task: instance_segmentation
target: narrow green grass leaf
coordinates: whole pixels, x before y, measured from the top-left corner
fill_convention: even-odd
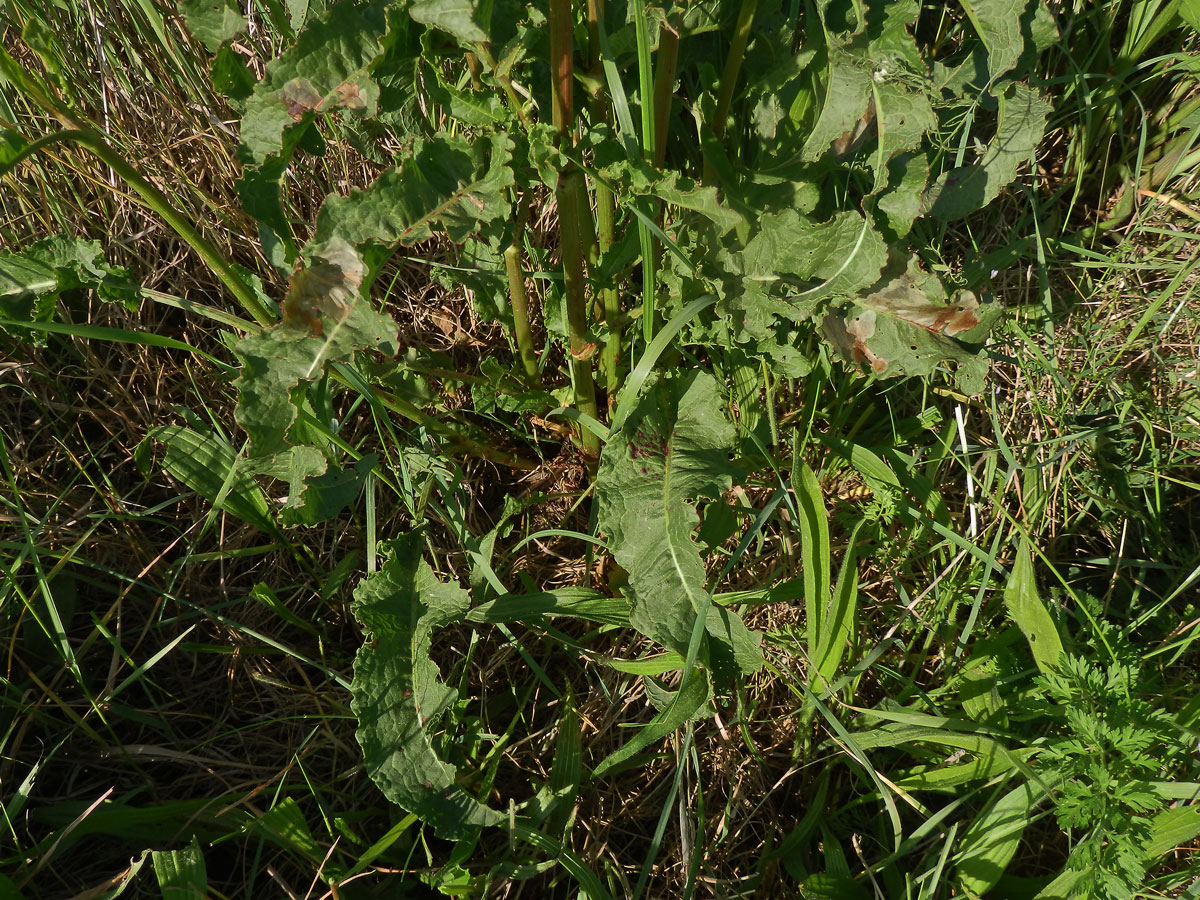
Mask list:
[[[1010,614],[1028,641],[1036,664],[1042,672],[1056,671],[1064,648],[1056,625],[1045,604],[1040,597],[1035,578],[1030,545],[1027,537],[1023,535],[1004,594],[1005,604]]]
[[[610,598],[588,588],[574,587],[521,595],[506,594],[472,608],[464,617],[467,621],[497,624],[529,620],[544,616],[568,616],[602,624],[629,625],[629,602],[622,597]]]
[[[462,619],[470,604],[468,594],[456,585],[441,583],[420,556],[425,539],[417,533],[382,545],[387,557],[381,568],[358,585],[352,610],[364,628],[364,642],[355,659],[351,708],[359,723],[356,735],[363,750],[366,772],[389,800],[420,817],[442,837],[461,838],[471,827],[501,824],[505,818],[466,793],[457,783],[455,769],[437,757],[431,735],[433,727],[459,697],[455,690],[441,682],[437,666],[428,656],[435,629]]]
[[[797,525],[800,531],[806,619],[806,632],[809,658],[810,684],[816,684],[821,680],[818,669],[823,647],[829,643],[824,624],[825,611],[829,600],[831,568],[828,516],[823,495],[815,474],[806,463],[799,470],[800,479],[792,485],[800,513]]]
[[[673,695],[669,704],[654,716],[650,723],[640,728],[634,736],[617,750],[601,761],[592,772],[593,779],[603,778],[653,744],[675,731],[693,718],[709,699],[710,689],[706,678],[697,676],[687,677],[686,671],[682,688]]]
[[[855,629],[857,608],[858,576],[855,543],[859,529],[863,523],[861,519],[852,531],[847,546],[847,550],[832,597],[825,606],[821,614],[817,651],[812,663],[818,677],[813,689],[818,692],[825,690],[826,686],[833,681]]]
[[[1027,825],[1031,822],[1033,809],[1047,796],[1042,789],[1027,781],[1000,797],[985,813],[974,820],[963,836],[957,863],[957,878],[959,886],[968,897],[981,897],[996,885],[1015,855]]]

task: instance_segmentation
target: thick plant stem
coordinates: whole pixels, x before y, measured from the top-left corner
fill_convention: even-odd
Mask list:
[[[571,169],[561,174],[557,194],[560,223],[560,243],[564,280],[564,295],[569,335],[569,354],[576,409],[593,418],[599,418],[593,380],[591,359],[595,351],[594,345],[588,341],[587,301],[584,274],[585,243],[583,230],[580,224],[582,217],[589,214],[587,208],[580,203],[580,197],[587,197],[582,172],[577,169]],[[583,448],[591,454],[599,454],[599,438],[589,429],[580,427],[579,432]]]
[[[659,48],[655,62],[654,81],[654,116],[655,116],[653,161],[656,168],[661,168],[665,160],[665,156],[675,77],[677,68],[680,45],[679,23],[676,15],[660,29]]]
[[[583,172],[570,162],[560,174],[556,192],[559,212],[560,250],[564,280],[564,299],[568,320],[570,368],[576,408],[580,413],[598,419],[591,360],[596,348],[588,341],[588,305],[584,269],[586,249],[595,241]],[[574,73],[574,22],[570,0],[550,0],[549,14],[552,114],[560,145],[566,150],[573,143],[572,132],[574,125],[573,87]],[[591,455],[599,455],[599,439],[592,430],[580,425],[578,433],[583,448]]]
[[[757,5],[757,0],[742,0],[739,12],[721,80],[712,126],[714,136],[719,141],[723,138],[730,107],[748,42],[751,28]],[[711,183],[715,177],[715,169],[707,160],[704,167],[704,182]]]
[[[605,384],[610,410],[622,382],[620,370],[622,319],[619,294],[615,285],[608,283],[598,290],[604,318],[609,331],[601,357],[601,367],[605,376]],[[615,235],[615,207],[612,191],[600,181],[596,181],[594,188],[596,207],[597,239],[598,251],[602,255],[611,248]]]
[[[509,294],[514,323],[514,335],[525,374],[529,382],[534,385],[540,384],[537,356],[530,324],[524,269],[522,263],[522,242],[529,209],[528,202],[521,202],[512,241],[504,252]]]
[[[597,289],[602,313],[608,329],[608,335],[600,359],[610,411],[621,383],[620,365],[622,324],[619,292],[611,282]],[[609,186],[596,178],[593,182],[596,230],[596,260],[610,249],[615,240],[616,217],[614,196]],[[604,11],[604,0],[588,0],[587,9],[589,36],[589,64],[591,73],[599,72],[601,65],[600,26]],[[609,102],[602,77],[597,79],[602,86],[593,94],[590,105],[593,122],[609,121]]]
[[[549,15],[549,28],[552,101],[552,123],[560,138],[569,142],[574,117],[573,108],[573,18],[570,0],[550,0]]]

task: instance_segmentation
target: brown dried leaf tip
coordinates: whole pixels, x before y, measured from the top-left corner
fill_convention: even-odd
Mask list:
[[[907,274],[892,281],[879,291],[869,295],[860,301],[861,304],[890,316],[909,322],[934,333],[952,336],[969,331],[981,322],[977,313],[980,305],[973,293],[964,291],[949,305],[933,303],[917,288]]]
[[[342,321],[350,311],[362,285],[365,272],[362,260],[352,246],[339,238],[325,243],[314,256],[311,264],[293,273],[289,280],[289,288],[282,307],[283,319],[286,324],[307,328],[315,336],[321,336],[324,331],[323,319],[327,317],[336,321]]]
[[[835,314],[826,315],[822,323],[822,330],[827,338],[844,357],[858,364],[869,364],[874,374],[882,374],[889,367],[889,361],[878,355],[868,346],[867,341],[875,334],[875,313],[868,311],[848,318]]]

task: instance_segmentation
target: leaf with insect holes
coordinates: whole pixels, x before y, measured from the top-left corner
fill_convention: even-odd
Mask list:
[[[922,204],[922,213],[946,220],[959,219],[985,206],[997,197],[1001,188],[1013,181],[1020,166],[1031,160],[1043,135],[1051,105],[1033,89],[1021,83],[1012,83],[1000,97],[996,134],[979,160],[973,164],[956,168],[944,173],[926,190]]]
[[[246,29],[247,23],[246,19],[229,0],[179,0],[178,9],[184,16],[189,32],[211,52],[216,52],[222,43],[240,34]]]
[[[355,658],[351,708],[359,724],[355,735],[363,751],[365,771],[388,799],[418,816],[442,838],[458,838],[469,828],[500,824],[506,818],[472,797],[457,784],[455,768],[439,759],[431,736],[440,718],[458,699],[457,691],[441,682],[438,667],[430,658],[431,639],[437,628],[462,620],[470,604],[469,595],[457,585],[440,582],[421,556],[425,538],[417,533],[382,544],[386,559],[381,568],[356,586],[352,611],[364,629],[364,643]]]
[[[382,347],[391,354],[396,351],[397,327],[389,316],[374,309],[363,291],[365,266],[357,251],[343,240],[336,239],[308,248],[309,264],[293,274],[283,306],[283,322],[260,333],[241,339],[234,349],[244,365],[237,383],[239,398],[236,417],[251,439],[251,456],[275,455],[288,449],[288,433],[298,413],[290,395],[298,385],[321,378],[328,363],[350,359],[359,350]]]
[[[412,153],[401,165],[383,173],[371,186],[344,197],[328,196],[317,218],[314,241],[318,243],[338,239],[357,246],[370,242],[385,247],[412,244],[429,238],[439,229],[459,244],[486,223],[509,215],[507,191],[515,182],[511,165],[513,141],[503,133],[470,141],[444,134],[414,144]]]
[[[312,121],[315,116],[338,110],[349,110],[368,116],[375,114],[380,88],[371,75],[372,67],[383,52],[383,41],[388,29],[387,16],[388,0],[377,0],[364,4],[340,2],[300,34],[295,44],[268,65],[265,77],[256,86],[242,118],[240,156],[245,164],[262,165],[270,156],[285,153],[285,133]]]
[[[734,613],[713,604],[707,591],[705,569],[692,533],[700,522],[692,500],[719,497],[730,488],[737,470],[729,460],[736,432],[721,413],[722,399],[716,381],[705,372],[663,374],[646,388],[633,411],[602,451],[596,483],[599,527],[607,534],[615,559],[629,574],[627,591],[632,603],[630,621],[641,633],[686,656],[697,614],[705,614],[707,635],[698,660],[723,677],[755,671],[761,664],[760,635],[750,631]]]
[[[962,292],[949,304],[934,301],[930,295],[940,293],[940,287],[928,288],[937,281],[910,264],[909,269],[874,292],[857,297],[849,307],[831,312],[822,319],[820,332],[843,360],[881,377],[929,375],[943,362],[953,360],[960,364],[959,388],[967,393],[978,393],[978,361],[986,367],[986,357],[981,356],[979,347],[999,313],[999,308],[994,302],[983,305],[969,292]]]

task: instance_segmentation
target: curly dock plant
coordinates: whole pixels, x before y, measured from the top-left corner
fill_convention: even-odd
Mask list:
[[[818,343],[865,376],[946,376],[967,394],[979,391],[988,366],[984,344],[998,306],[927,270],[915,253],[933,233],[989,204],[1033,156],[1050,108],[1025,73],[1056,32],[1043,0],[971,0],[957,51],[937,58],[921,39],[919,2],[792,4],[790,12],[748,0],[671,6],[495,0],[335,0],[318,15],[293,11],[295,35],[252,88],[229,76],[230,47],[247,23],[230,1],[182,3],[192,30],[211,49],[241,108],[241,197],[258,225],[265,255],[288,279],[277,322],[231,267],[160,209],[264,327],[238,341],[238,420],[250,437],[245,472],[285,479],[294,522],[335,515],[363,468],[342,470],[337,446],[314,422],[322,391],[350,390],[420,423],[450,453],[496,453],[468,435],[466,421],[408,406],[385,387],[386,376],[430,370],[430,361],[398,354],[397,328],[375,288],[394,256],[438,236],[455,247],[456,263],[438,274],[470,291],[478,310],[505,323],[513,344],[511,364],[490,359],[460,376],[500,415],[567,418],[595,480],[598,528],[628,581],[613,597],[581,588],[517,595],[497,577],[483,578],[470,592],[440,580],[424,561],[419,533],[387,545],[387,562],[358,586],[355,608],[368,637],[356,664],[353,704],[368,770],[386,796],[447,837],[506,822],[544,850],[552,803],[508,809],[454,769],[451,736],[434,737],[456,697],[428,656],[432,632],[456,621],[500,623],[535,617],[570,616],[632,627],[667,650],[668,666],[683,672],[673,691],[647,675],[647,691],[661,708],[654,721],[590,773],[595,779],[631,763],[641,749],[710,708],[711,699],[760,667],[759,636],[713,596],[695,534],[700,500],[720,498],[743,474],[720,380],[708,367],[709,350],[733,350],[793,379],[809,373]],[[327,197],[310,228],[294,229],[287,192],[288,170],[319,154],[339,134],[387,168],[365,188]],[[22,280],[18,256],[0,257],[0,305],[7,316],[39,289]],[[816,639],[815,688],[833,682],[843,651]],[[47,143],[6,132],[5,170]],[[594,878],[564,851],[561,858],[593,898],[606,895]],[[554,224],[541,246],[532,224],[540,218]]]

